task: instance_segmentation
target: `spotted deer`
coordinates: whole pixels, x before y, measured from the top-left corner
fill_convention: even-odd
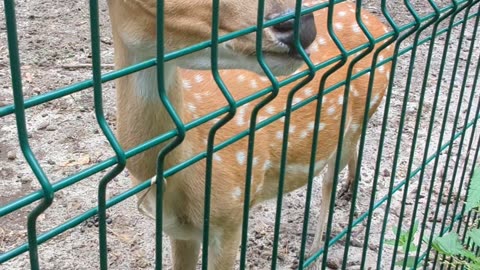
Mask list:
[[[236,142],[214,153],[212,174],[210,226],[209,269],[233,269],[239,245],[246,175],[247,149],[247,137]],[[163,229],[171,240],[173,269],[195,269],[202,239],[206,162],[202,160],[166,179],[163,206]],[[117,135],[122,146],[128,149],[175,128],[157,94],[157,80],[155,67],[116,80],[117,104]],[[189,122],[214,110],[227,105],[209,71],[201,71],[210,68],[210,51],[207,49],[165,64],[165,81],[168,97],[184,122]],[[155,11],[156,0],[109,0],[109,6],[114,40],[116,68],[121,68],[154,57],[156,44]],[[231,93],[237,100],[271,85],[270,81],[264,76],[255,58],[255,35],[252,34],[219,44],[220,75]],[[324,225],[329,207],[343,100],[344,86],[324,96],[320,122],[315,168],[317,174],[328,167],[323,186],[319,222],[311,251],[320,248]],[[250,198],[252,206],[277,196],[284,123],[283,118],[257,130],[253,158],[253,169]],[[200,0],[190,1],[165,1],[165,50],[170,51],[210,39],[211,1]],[[284,192],[290,192],[307,184],[314,121],[315,101],[293,112],[291,117]],[[354,179],[357,156],[357,144],[362,130],[369,73],[351,81],[340,167],[349,166],[349,182]],[[268,65],[279,79],[297,70],[303,62],[294,50],[293,23],[287,22],[278,27],[273,26],[264,30],[263,52]],[[301,43],[310,53],[311,60],[317,64],[336,56],[340,53],[327,32],[327,13],[324,9],[302,17],[300,32]],[[226,34],[256,24],[257,1],[249,0],[221,0],[220,34]],[[348,51],[368,42],[355,19],[355,7],[348,2],[335,5],[333,20],[335,32]],[[205,150],[209,131],[218,119],[214,119],[187,132],[185,140],[166,157],[165,168],[169,168]],[[163,144],[130,158],[127,166],[132,175],[132,181],[135,186],[155,176],[157,155]],[[252,110],[258,101],[239,107],[233,119],[218,131],[215,140],[217,144],[248,128]],[[370,116],[374,113],[383,97],[389,78],[390,65],[386,64],[377,68],[369,110]],[[288,94],[293,84],[282,88],[278,96],[259,112],[259,122],[285,109]],[[289,0],[266,0],[266,20],[293,11],[294,2]],[[139,210],[155,219],[156,185],[140,195]],[[317,72],[314,79],[294,96],[293,104],[318,94],[320,79],[327,68]],[[362,10],[362,19],[373,36],[378,38],[386,32],[385,26],[372,14]],[[342,68],[328,78],[327,87],[344,80],[351,57]],[[371,53],[355,65],[354,73],[370,67],[372,58]],[[390,56],[392,51],[388,48],[380,54],[380,60]]]

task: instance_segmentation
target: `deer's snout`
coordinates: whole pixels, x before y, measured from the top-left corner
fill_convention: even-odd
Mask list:
[[[300,57],[297,50],[295,46],[294,29],[294,19],[292,19],[275,25],[272,28],[272,29],[276,37],[280,42],[289,47],[290,51],[289,50],[290,55],[296,57]],[[299,35],[301,45],[305,49],[309,47],[312,44],[316,37],[316,28],[313,14],[310,13],[302,16],[300,20],[300,24]],[[273,14],[267,17],[269,20],[277,18],[286,14],[280,14],[276,13],[278,14]],[[288,14],[289,13],[293,13],[293,10],[289,10]]]

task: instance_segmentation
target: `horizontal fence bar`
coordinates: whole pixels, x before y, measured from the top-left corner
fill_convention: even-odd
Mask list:
[[[411,180],[423,169],[432,161],[439,157],[442,152],[461,136],[477,122],[480,117],[479,113],[474,119],[468,123],[462,131],[455,133],[454,137],[448,142],[444,144],[440,147],[440,150],[428,157],[424,163],[411,172],[411,174],[400,182],[394,187],[392,192],[392,196],[402,188],[405,184]],[[321,255],[323,254],[323,249],[321,249],[313,255],[305,262],[304,267],[308,267],[312,263]],[[347,228],[346,228],[343,230],[330,240],[329,245],[330,246],[334,244],[347,234]],[[383,203],[387,201],[390,194],[387,194],[375,203],[372,210],[373,211],[379,208]],[[352,227],[354,227],[364,220],[368,215],[370,211],[367,211],[362,214],[352,223]]]
[[[108,168],[116,164],[115,157],[112,157],[91,167],[79,172],[76,174],[58,181],[52,184],[54,191],[65,188],[95,174],[97,172]],[[41,191],[36,191],[4,206],[0,207],[0,217],[1,217],[32,203],[42,198]],[[158,145],[176,136],[176,131],[172,130],[159,136],[129,150],[124,154],[129,158]],[[185,124],[185,129],[190,130],[199,126],[206,121],[209,121],[224,114],[229,110],[226,106],[217,110],[191,122]],[[206,152],[202,152],[188,160],[177,165],[165,171],[165,177],[171,176],[182,169],[206,157]],[[241,139],[248,135],[248,129],[215,146],[214,151],[220,150],[228,145]],[[271,91],[267,88],[252,95],[239,100],[236,105],[241,106],[261,97],[269,93]],[[256,131],[275,121],[285,116],[285,110],[257,124]],[[319,96],[315,95],[296,104],[292,108],[292,112],[316,100]],[[307,75],[309,71],[304,71],[296,75],[297,79],[293,80],[289,79],[280,82],[280,86],[284,86]],[[322,94],[325,95],[344,85],[345,80],[326,89]],[[331,64],[338,61],[337,57],[316,66],[315,69],[318,70]],[[371,71],[372,67],[361,71],[352,76],[353,80]],[[408,46],[399,52],[399,56],[405,54],[412,50],[414,46]],[[393,58],[389,57],[378,63],[375,68],[383,65],[389,62]],[[421,45],[431,40],[433,36],[430,36],[421,40],[417,45]],[[447,26],[436,33],[435,37],[445,33],[449,30]],[[467,22],[463,19],[453,23],[452,28]],[[348,52],[348,55],[352,55],[361,50],[360,46]],[[467,20],[480,16],[480,13],[475,13],[469,16]],[[384,36],[375,41],[384,40]]]
[[[83,214],[71,219],[68,221],[41,235],[37,239],[39,244],[41,244],[77,225],[98,213],[98,208],[95,207],[87,211]],[[395,187],[392,194],[395,194],[406,182],[410,180],[439,155],[456,140],[473,126],[480,118],[480,113],[474,119],[468,123],[462,131],[456,133],[453,139],[443,145],[442,146],[439,151],[429,157],[425,163],[415,169],[408,178],[403,180],[398,184]],[[123,201],[149,187],[150,185],[150,181],[146,181],[141,184],[134,187],[118,195],[107,201],[106,206],[109,208]],[[24,244],[5,253],[0,255],[0,263],[4,262],[27,251],[28,251],[28,244]],[[304,267],[308,267],[314,261],[324,252],[322,248],[305,262]],[[348,229],[345,229],[330,240],[329,245],[332,245],[346,235]],[[364,220],[368,216],[369,210],[358,217],[351,225],[355,226]],[[374,211],[381,206],[388,198],[388,194],[376,202],[373,208]]]
[[[90,79],[62,88],[50,91],[50,92],[26,99],[25,104],[25,109],[44,103],[84,90],[93,86],[93,81]],[[103,83],[152,67],[156,65],[156,59],[152,59],[118,70],[106,73],[100,77]],[[210,41],[206,41],[201,43],[176,51],[165,54],[165,61],[169,61],[212,46]],[[219,43],[223,42],[245,35],[252,33],[256,31],[256,25],[242,30],[238,31],[219,37]],[[272,20],[265,23],[265,27],[269,27],[275,24],[289,20],[294,18],[294,15],[290,14]],[[281,82],[280,87],[306,76],[307,72],[302,72],[291,77]],[[302,15],[328,7],[328,3],[323,3],[312,7],[306,8],[302,11]],[[14,113],[14,104],[0,107],[0,117]],[[413,27],[414,23],[409,23],[399,27],[400,32],[406,31],[408,28]],[[445,13],[452,9],[452,5],[448,5],[440,10],[441,13]],[[379,38],[377,42],[385,40],[392,36],[391,32]],[[422,22],[434,17],[434,14],[429,14],[421,18]],[[365,43],[357,50],[362,50],[368,47]],[[457,3],[461,4],[469,0],[462,0]],[[346,1],[344,0],[337,0],[336,4]],[[339,60],[336,56],[335,61]]]

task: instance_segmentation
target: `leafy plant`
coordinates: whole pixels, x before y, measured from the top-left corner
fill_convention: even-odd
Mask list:
[[[412,231],[405,229],[401,229],[398,241],[398,246],[402,249],[400,249],[403,254],[405,254],[403,258],[401,258],[394,263],[398,266],[403,266],[406,259],[406,266],[410,268],[414,266],[416,259],[415,255],[409,256],[407,253],[407,248],[410,255],[410,253],[414,254],[418,248],[414,242],[414,237],[418,230],[419,222],[415,221]],[[395,246],[395,239],[386,239],[385,243],[392,246]],[[397,235],[398,229],[395,225],[392,229],[394,235]],[[408,240],[410,233],[412,236],[409,242]],[[417,264],[417,267],[421,267],[423,264]]]
[[[438,253],[446,256],[443,263],[455,266],[462,266],[470,270],[480,270],[480,257],[478,257],[472,252],[470,250],[477,247],[480,247],[480,228],[477,228],[479,220],[478,219],[473,222],[474,225],[470,227],[467,232],[467,236],[472,242],[468,245],[461,242],[459,235],[455,232],[449,232],[441,236],[438,236],[433,239],[432,246]],[[465,213],[466,213],[472,210],[477,210],[480,206],[480,169],[476,167],[469,186],[467,200],[465,204]]]

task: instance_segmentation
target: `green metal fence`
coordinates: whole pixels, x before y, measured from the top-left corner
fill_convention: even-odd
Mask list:
[[[342,206],[336,204],[336,197],[332,196],[324,247],[308,259],[305,254],[309,239],[308,228],[313,188],[313,165],[305,195],[304,216],[301,233],[296,244],[297,268],[304,269],[319,259],[323,260],[322,268],[335,268],[329,260],[333,251],[342,255],[338,268],[349,269],[352,256],[358,255],[358,268],[437,268],[444,259],[431,249],[433,237],[454,229],[466,239],[466,229],[477,217],[476,212],[464,213],[463,202],[477,159],[480,142],[477,121],[480,117],[480,99],[478,93],[479,62],[480,52],[477,38],[480,7],[479,1],[469,0],[447,1],[425,1],[427,10],[418,10],[418,3],[407,2],[395,3],[383,0],[370,5],[387,23],[392,31],[377,39],[370,36],[368,43],[349,51],[337,40],[332,27],[328,31],[342,53],[320,65],[313,65],[301,50],[309,68],[278,82],[259,53],[258,59],[272,83],[271,87],[240,100],[234,100],[222,82],[216,63],[218,43],[257,31],[257,48],[261,48],[261,30],[276,23],[294,18],[298,46],[299,15],[327,8],[333,11],[333,6],[341,1],[332,1],[300,10],[301,1],[297,1],[295,13],[267,22],[260,19],[257,26],[224,36],[218,36],[218,12],[213,12],[212,40],[187,48],[165,54],[163,46],[157,47],[157,58],[120,70],[102,74],[101,65],[98,1],[90,0],[90,15],[92,62],[92,79],[25,99],[24,93],[16,24],[15,0],[4,0],[4,5],[14,103],[0,107],[0,119],[14,113],[17,128],[19,145],[41,188],[34,192],[11,200],[0,206],[0,218],[4,218],[29,205],[37,205],[28,213],[27,242],[7,250],[2,248],[0,255],[0,267],[15,267],[15,258],[28,251],[31,269],[41,269],[42,262],[39,258],[39,246],[56,236],[60,235],[98,214],[99,265],[101,269],[109,268],[107,241],[107,209],[150,187],[149,180],[107,200],[106,193],[110,182],[124,170],[127,159],[161,143],[171,140],[158,155],[158,175],[168,177],[202,159],[207,160],[206,185],[210,186],[213,153],[247,136],[249,141],[247,161],[247,175],[252,176],[253,149],[257,130],[285,116],[284,138],[288,138],[289,122],[291,112],[316,100],[320,108],[322,96],[388,62],[392,63],[391,78],[384,103],[377,114],[378,127],[368,127],[365,120],[359,147],[359,156],[353,196],[346,206],[348,221],[337,228],[336,214]],[[30,146],[25,113],[28,109],[93,87],[95,116],[98,124],[116,155],[55,182],[45,173]],[[177,128],[127,151],[121,148],[103,113],[102,83],[157,65],[160,97]],[[192,122],[183,124],[165,93],[163,82],[163,63],[207,47],[212,47],[212,74],[229,106],[219,109]],[[56,193],[97,174],[102,175],[98,187],[98,206],[68,220],[62,224],[41,233],[37,232],[37,218],[51,206]],[[206,151],[172,168],[163,168],[164,159],[170,151],[180,144],[188,131],[223,114],[223,119],[212,128],[208,137]],[[250,129],[214,146],[215,132],[232,118],[237,107],[262,98],[252,114]],[[374,53],[372,68],[347,77],[341,84],[326,88],[325,83],[330,74],[345,64],[348,56],[357,57],[350,64],[350,72],[355,62],[374,49],[374,44],[384,42]],[[299,84],[292,90],[286,110],[258,124],[256,120],[258,111],[272,100],[282,87],[297,80]],[[310,80],[315,71],[323,69],[332,64],[319,85],[321,94],[292,106],[293,94]],[[278,268],[284,194],[279,193],[276,204],[270,269]],[[248,197],[245,202],[239,269],[247,268],[249,222]],[[403,227],[408,231],[407,242],[415,241],[415,250],[409,245],[401,252],[401,229],[390,237],[389,232],[394,227]],[[157,3],[158,44],[163,44],[163,0]],[[163,250],[161,233],[156,233],[156,268],[162,270]],[[366,165],[363,161],[369,148],[375,149],[370,174],[359,179]],[[396,47],[393,57],[382,60],[378,59],[379,51],[392,44]],[[282,190],[286,161],[287,139],[283,140],[280,186]],[[162,217],[162,190],[157,188],[157,217]],[[403,8],[405,21],[399,22],[397,17],[391,15],[392,8]],[[208,220],[211,191],[206,187],[205,220]],[[207,269],[208,245],[203,245],[202,269]],[[259,1],[258,18],[264,18],[264,1]],[[339,166],[335,166],[334,193],[339,179]],[[364,206],[357,210],[358,199],[365,191]],[[162,218],[156,220],[156,232],[162,231]],[[414,257],[414,266],[402,259],[407,255]],[[387,140],[392,147],[390,154],[385,156]],[[344,133],[345,117],[342,117],[340,134]],[[203,233],[203,243],[209,243],[209,234]],[[392,213],[393,205],[400,202],[398,212]],[[356,2],[358,15],[363,4],[360,0]],[[219,0],[213,0],[214,10],[218,10]],[[375,263],[368,265],[373,250]],[[370,102],[372,78],[366,104]],[[209,223],[205,222],[203,231],[208,233]],[[315,160],[315,143],[312,147],[313,164]],[[416,221],[419,225],[418,236],[414,232]],[[367,180],[363,190],[358,189],[362,182]],[[8,186],[4,185],[1,192],[8,192]],[[354,238],[360,238],[360,244],[354,244]],[[338,145],[340,154],[342,145],[341,138]],[[357,16],[358,25],[363,25],[361,19]],[[370,129],[376,130],[373,135],[368,133]],[[331,27],[332,12],[328,19]]]

